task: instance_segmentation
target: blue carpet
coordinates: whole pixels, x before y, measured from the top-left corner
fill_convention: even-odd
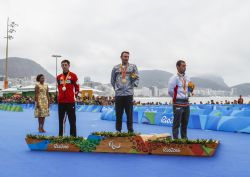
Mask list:
[[[189,139],[202,138],[212,138],[222,140],[214,157],[208,158],[189,157],[177,156],[160,156],[116,154],[92,153],[74,153],[52,152],[33,152],[28,149],[24,139],[27,133],[37,133],[37,119],[33,118],[33,112],[30,110],[25,110],[25,112],[20,113],[6,112],[0,111],[0,177],[246,177],[250,176],[250,149],[250,134],[241,134],[222,132],[195,130],[189,130]],[[94,131],[114,131],[114,121],[101,121],[99,113],[81,113],[77,112],[77,123],[78,135],[85,136]],[[171,132],[170,128],[166,127],[146,125],[134,124],[135,131],[143,133],[156,133]],[[49,135],[57,135],[58,127],[57,112],[52,112],[50,117],[46,119],[46,129]],[[123,129],[126,130],[126,125],[123,123]]]

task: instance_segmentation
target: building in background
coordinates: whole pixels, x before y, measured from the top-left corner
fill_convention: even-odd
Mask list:
[[[159,97],[159,91],[158,87],[154,86],[150,87],[150,88],[152,92],[152,96],[155,97]]]
[[[1,91],[4,87],[4,76],[0,76],[0,89]]]
[[[159,89],[159,97],[168,97],[169,96],[168,93],[168,88],[161,88],[163,89]]]
[[[138,88],[134,89],[134,96],[137,97],[151,97],[152,96],[152,92],[151,89],[150,89],[147,87],[141,87],[143,88]]]

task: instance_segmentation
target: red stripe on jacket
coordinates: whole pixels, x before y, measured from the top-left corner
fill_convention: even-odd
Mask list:
[[[178,86],[177,84],[176,87],[175,86],[174,90],[173,103],[176,103],[177,96]]]

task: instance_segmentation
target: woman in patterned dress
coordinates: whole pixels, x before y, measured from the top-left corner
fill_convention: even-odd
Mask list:
[[[50,104],[49,97],[49,92],[48,85],[44,83],[45,79],[44,75],[40,74],[39,74],[36,79],[37,83],[35,87],[35,100],[36,104],[35,109],[35,118],[38,118],[39,127],[38,128],[39,133],[45,133],[44,127],[45,117],[48,117],[49,115],[49,102]]]

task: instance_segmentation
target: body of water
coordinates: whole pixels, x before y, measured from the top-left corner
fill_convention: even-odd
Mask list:
[[[190,97],[190,101],[191,103],[195,103],[199,104],[201,100],[203,103],[207,103],[209,101],[214,100],[214,102],[215,102],[219,101],[217,102],[221,103],[221,101],[225,102],[225,100],[232,102],[235,100],[238,100],[239,97]],[[171,97],[135,97],[134,100],[136,101],[140,101],[142,103],[153,102],[170,103],[172,99]],[[243,97],[244,101],[244,103],[249,103],[250,99],[250,97]]]

